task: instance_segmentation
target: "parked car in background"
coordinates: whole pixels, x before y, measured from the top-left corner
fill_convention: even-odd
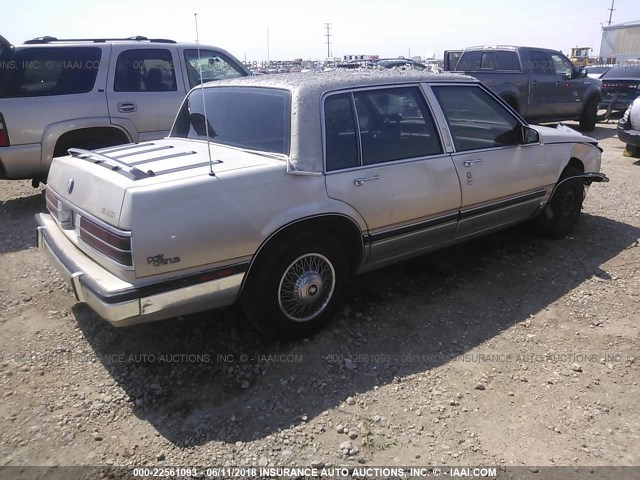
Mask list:
[[[34,179],[34,183],[46,180],[52,157],[65,155],[70,147],[91,148],[156,139],[168,135],[178,107],[189,90],[200,82],[200,66],[204,82],[248,75],[249,71],[229,53],[217,47],[200,45],[200,55],[195,44],[139,36],[123,39],[58,39],[48,36],[27,41],[24,45],[13,47],[7,42],[0,42],[2,65],[0,69],[0,179]]]
[[[379,71],[338,71],[324,74],[294,74],[218,81],[192,91],[181,106],[170,136],[161,140],[92,151],[77,149],[53,161],[46,191],[48,214],[39,214],[38,242],[72,286],[78,300],[86,303],[115,326],[170,317],[240,302],[255,326],[267,333],[302,336],[326,324],[344,297],[354,275],[525,221],[533,221],[544,234],[558,238],[571,231],[579,217],[587,185],[607,178],[600,172],[601,152],[596,141],[565,127],[553,128],[528,125],[489,89],[468,76]]]
[[[583,67],[586,73],[589,78],[598,79],[615,65],[589,65],[584,67]]]
[[[587,131],[593,130],[596,126],[598,106],[602,96],[599,82],[586,76],[585,71],[573,65],[562,52],[541,48],[510,46],[492,46],[467,48],[461,53],[457,51],[445,51],[445,69],[468,74],[476,78],[493,90],[529,122],[542,122],[568,120],[579,120],[581,129]],[[457,59],[455,66],[450,64]]]
[[[618,123],[617,129],[618,137],[622,142],[626,144],[626,155],[634,157],[640,157],[640,97],[636,97],[636,99],[631,103]]]
[[[621,65],[610,69],[601,76],[603,97],[599,108],[607,108],[612,105],[611,109],[623,111],[627,109],[632,102],[640,95],[640,64],[634,64],[630,65]]]

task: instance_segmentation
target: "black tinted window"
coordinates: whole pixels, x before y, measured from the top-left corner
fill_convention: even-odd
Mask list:
[[[114,92],[137,92],[150,91],[154,92],[165,91],[177,91],[175,74],[171,52],[166,49],[132,49],[120,53],[117,60],[114,84]]]
[[[340,94],[329,96],[324,103],[326,158],[326,170],[331,171],[358,166],[359,162],[357,137],[350,94]]]
[[[502,105],[481,88],[474,86],[433,86],[433,90],[443,110],[457,151],[463,151],[513,145],[518,144],[517,128],[520,124]]]
[[[266,88],[238,88],[226,87],[197,89],[190,93],[180,110],[171,136],[196,139],[206,139],[207,132],[212,142],[227,145],[261,151],[289,154],[289,133],[290,103],[288,91]],[[206,117],[208,125],[205,121],[205,111],[203,107],[203,95],[206,102]]]
[[[420,91],[417,87],[406,87],[354,92],[362,149],[362,157],[364,165],[425,156],[443,153],[433,120]]]
[[[463,53],[454,69],[457,71],[471,71],[480,69],[482,64],[481,57],[482,59],[482,51],[469,51]]]
[[[553,74],[554,70],[551,61],[546,53],[542,51],[529,51],[529,57],[530,61],[529,63],[529,67],[533,72],[543,74]]]
[[[93,47],[44,47],[42,48],[27,48],[18,50],[14,56],[3,57],[0,67],[3,71],[1,76],[0,97],[21,97],[86,93],[93,89],[99,68],[101,57],[101,49]]]
[[[496,69],[506,71],[520,71],[520,65],[517,53],[514,51],[498,51],[496,55]]]

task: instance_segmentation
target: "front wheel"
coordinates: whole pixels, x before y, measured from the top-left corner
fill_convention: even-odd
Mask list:
[[[588,100],[580,117],[579,124],[581,131],[594,131],[596,124],[598,115],[598,111],[599,99],[594,97],[593,97]]]
[[[568,169],[560,178],[558,185],[550,201],[541,215],[536,218],[536,226],[540,233],[549,238],[561,238],[567,235],[574,227],[580,215],[585,193],[583,180],[580,178],[570,178],[581,173],[578,169]]]
[[[318,329],[327,323],[344,298],[350,279],[350,270],[346,254],[334,238],[322,235],[305,235],[293,239],[263,254],[267,259],[255,265],[257,269],[246,286],[247,290],[243,300],[243,307],[253,325],[266,334],[293,337],[305,335]]]

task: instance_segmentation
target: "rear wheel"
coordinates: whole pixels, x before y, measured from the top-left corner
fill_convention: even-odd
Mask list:
[[[627,143],[626,146],[626,152],[628,152],[628,156],[640,158],[640,146],[634,145]]]
[[[256,270],[247,284],[243,302],[244,310],[254,326],[264,333],[271,335],[295,337],[305,335],[319,329],[331,319],[332,315],[343,300],[350,280],[350,270],[346,254],[335,239],[329,236],[308,234],[290,240],[274,249],[262,253],[264,259],[256,265]]]
[[[581,130],[586,131],[590,131],[594,130],[597,122],[599,99],[595,97],[593,97],[588,100],[580,117],[579,125]]]
[[[561,238],[568,234],[574,227],[580,215],[584,196],[584,181],[580,178],[571,178],[572,176],[582,174],[580,170],[573,168],[568,168],[560,178],[558,185],[550,201],[541,215],[536,220],[536,227],[540,233],[549,238]]]

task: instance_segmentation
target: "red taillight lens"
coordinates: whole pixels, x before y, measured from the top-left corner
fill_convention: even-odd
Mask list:
[[[131,239],[129,236],[119,235],[108,230],[99,225],[92,222],[81,216],[79,228],[80,234],[80,239],[101,253],[123,265],[132,266],[131,243]]]
[[[2,115],[1,113],[0,116],[0,147],[10,146],[10,143],[7,129],[6,128],[6,124]]]

